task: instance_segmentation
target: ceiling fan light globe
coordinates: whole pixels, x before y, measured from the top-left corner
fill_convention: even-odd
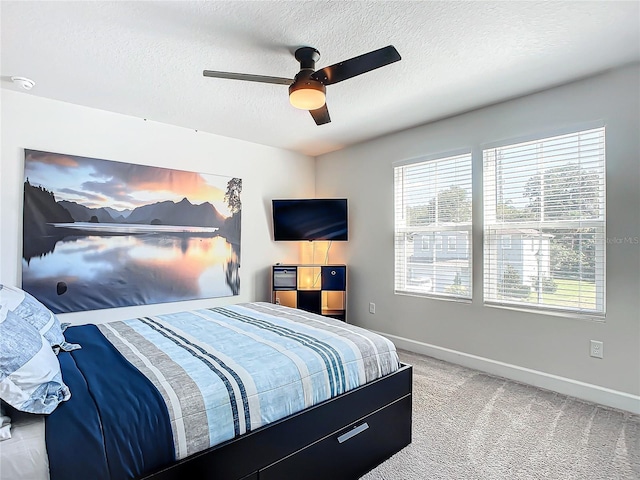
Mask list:
[[[326,89],[324,85],[319,82],[306,80],[308,81],[305,81],[292,84],[289,88],[290,100],[291,105],[297,108],[307,110],[315,110],[322,107],[325,103],[326,98],[325,97]]]
[[[325,94],[320,91],[312,89],[301,89],[295,91],[290,94],[290,104],[296,108],[307,110],[314,110],[322,107],[325,103]]]

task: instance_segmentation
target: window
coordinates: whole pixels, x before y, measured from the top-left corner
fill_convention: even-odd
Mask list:
[[[422,159],[394,166],[395,206],[395,293],[401,293],[467,299],[471,298],[471,275],[472,257],[471,253],[472,191],[472,174],[471,153],[430,160]],[[434,239],[429,244],[435,248],[424,249],[424,238]],[[448,248],[443,248],[443,240],[447,242]]]
[[[538,309],[576,312],[603,317],[605,310],[605,128],[598,128],[565,135],[487,149],[483,150],[484,210],[484,301],[488,304],[515,305]]]

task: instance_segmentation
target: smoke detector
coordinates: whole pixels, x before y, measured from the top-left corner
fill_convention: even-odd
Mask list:
[[[26,90],[30,90],[34,87],[35,83],[34,81],[26,77],[12,76],[11,79],[14,83],[20,86],[24,89]]]

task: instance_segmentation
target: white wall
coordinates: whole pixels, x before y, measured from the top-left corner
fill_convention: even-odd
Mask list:
[[[606,126],[607,194],[607,235],[609,239],[640,236],[640,136],[639,67],[636,65],[398,133],[319,157],[316,166],[316,195],[348,197],[350,204],[350,242],[332,247],[332,261],[343,261],[349,265],[348,315],[350,322],[391,335],[405,348],[424,352],[530,382],[541,380],[542,385],[552,388],[557,380],[574,386],[566,392],[580,396],[578,390],[585,387],[607,393],[609,388],[623,400],[621,407],[640,412],[640,294],[640,244],[607,244],[607,314],[604,322],[485,307],[482,300],[482,216],[481,145],[490,142],[538,134],[544,135],[589,122],[604,121]],[[473,303],[467,304],[407,296],[394,295],[393,184],[392,162],[437,153],[456,151],[471,147],[474,156]],[[589,357],[590,339],[604,341],[604,360]],[[376,302],[376,314],[368,314],[369,302]]]
[[[257,300],[268,300],[270,285],[270,265],[276,262],[297,261],[298,251],[291,244],[272,242],[271,213],[271,198],[312,197],[314,193],[314,159],[287,151],[89,108],[37,97],[33,95],[2,89],[1,94],[0,221],[0,283],[19,286],[21,282],[22,222],[24,148],[229,176],[243,178],[242,202],[241,287],[239,296],[138,307],[130,307],[59,315],[61,320],[76,323],[95,323],[158,313]]]

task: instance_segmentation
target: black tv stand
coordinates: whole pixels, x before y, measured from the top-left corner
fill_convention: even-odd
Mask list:
[[[272,302],[283,305],[335,318],[346,322],[346,265],[285,264],[272,265]]]

